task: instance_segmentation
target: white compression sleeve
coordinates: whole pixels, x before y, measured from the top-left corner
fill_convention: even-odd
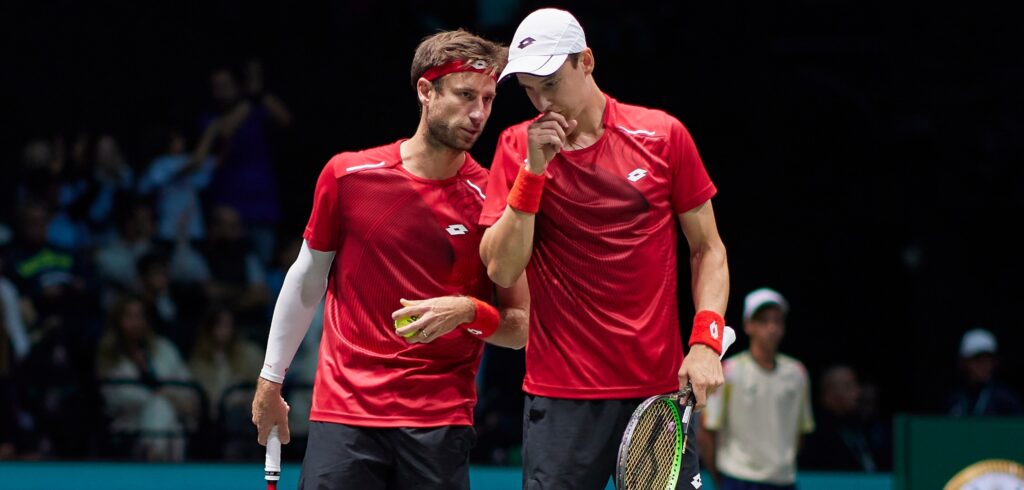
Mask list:
[[[312,317],[326,290],[328,276],[335,253],[311,250],[304,240],[298,257],[287,273],[273,313],[264,364],[260,376],[275,383],[282,383],[286,372],[292,361],[302,340],[309,328]]]

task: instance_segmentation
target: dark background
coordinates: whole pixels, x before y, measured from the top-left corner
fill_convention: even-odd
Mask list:
[[[897,3],[875,0],[724,2],[555,2],[575,12],[597,57],[596,81],[620,101],[665,109],[687,124],[721,193],[713,200],[728,253],[733,282],[727,321],[740,325],[743,294],[766,285],[783,292],[793,304],[783,350],[804,361],[814,376],[831,363],[848,362],[880,387],[886,412],[937,412],[954,383],[958,343],[964,330],[982,325],[999,337],[1003,379],[1022,389],[1020,257],[1017,235],[1024,203],[1024,176],[1021,169],[1024,70],[1019,45],[1020,21],[1001,6],[972,3]],[[145,128],[166,122],[185,124],[197,136],[199,114],[208,107],[208,73],[217,66],[238,64],[250,55],[263,58],[269,85],[294,111],[295,126],[277,139],[277,164],[285,205],[284,234],[299,235],[307,217],[315,175],[333,153],[386,143],[412,134],[418,120],[408,70],[417,40],[441,28],[462,27],[507,43],[523,15],[548,3],[508,0],[441,2],[334,1],[261,3],[238,1],[75,2],[70,1],[8,1],[0,5],[0,54],[4,129],[0,134],[1,180],[6,202],[22,147],[28,139],[86,127],[114,132],[131,153]],[[472,154],[486,165],[501,128],[534,115],[532,107],[518,86],[502,85],[488,128]],[[689,273],[683,269],[680,284],[685,292]]]

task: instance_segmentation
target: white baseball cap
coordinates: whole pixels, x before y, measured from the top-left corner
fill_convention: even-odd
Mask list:
[[[963,336],[960,347],[960,355],[965,358],[969,358],[982,353],[995,354],[997,350],[997,342],[995,337],[990,331],[979,328],[967,331]]]
[[[745,297],[743,317],[745,321],[749,321],[754,314],[761,308],[767,305],[775,305],[779,306],[784,314],[788,313],[789,306],[787,301],[781,294],[774,290],[769,288],[761,288],[751,292]]]
[[[525,73],[537,76],[549,76],[559,69],[570,54],[582,52],[587,46],[584,31],[575,17],[567,11],[553,8],[538,9],[527,16],[518,26],[509,49],[509,58],[508,63],[498,78],[499,82],[507,77],[517,73]]]

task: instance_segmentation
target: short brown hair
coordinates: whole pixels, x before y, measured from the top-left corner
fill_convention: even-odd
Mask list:
[[[568,59],[571,63],[573,68],[577,68],[581,55],[581,53],[572,53],[568,55]]]
[[[461,60],[467,63],[472,63],[476,61],[485,61],[496,77],[507,64],[508,56],[508,48],[501,44],[490,41],[461,29],[452,31],[442,31],[424,38],[416,48],[410,72],[412,86],[415,87],[418,80],[427,70],[454,60]]]

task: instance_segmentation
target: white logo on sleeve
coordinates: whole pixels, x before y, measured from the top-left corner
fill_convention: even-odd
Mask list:
[[[643,169],[637,168],[628,174],[628,179],[632,182],[636,182],[645,177],[649,173]]]
[[[482,331],[470,328],[466,328],[466,330],[470,333],[474,335],[480,336],[483,332]]]
[[[701,475],[699,473],[694,476],[694,477],[691,482],[691,485],[696,489],[700,489],[702,485]]]
[[[719,335],[719,326],[716,324],[718,323],[714,321],[709,325],[711,335],[713,339],[718,339]]]
[[[447,226],[446,230],[449,234],[454,236],[467,234],[468,230],[464,225],[458,224],[455,224]]]
[[[382,161],[378,163],[359,165],[351,167],[346,167],[346,172],[352,172],[374,168],[378,168],[386,165],[387,161]]]

